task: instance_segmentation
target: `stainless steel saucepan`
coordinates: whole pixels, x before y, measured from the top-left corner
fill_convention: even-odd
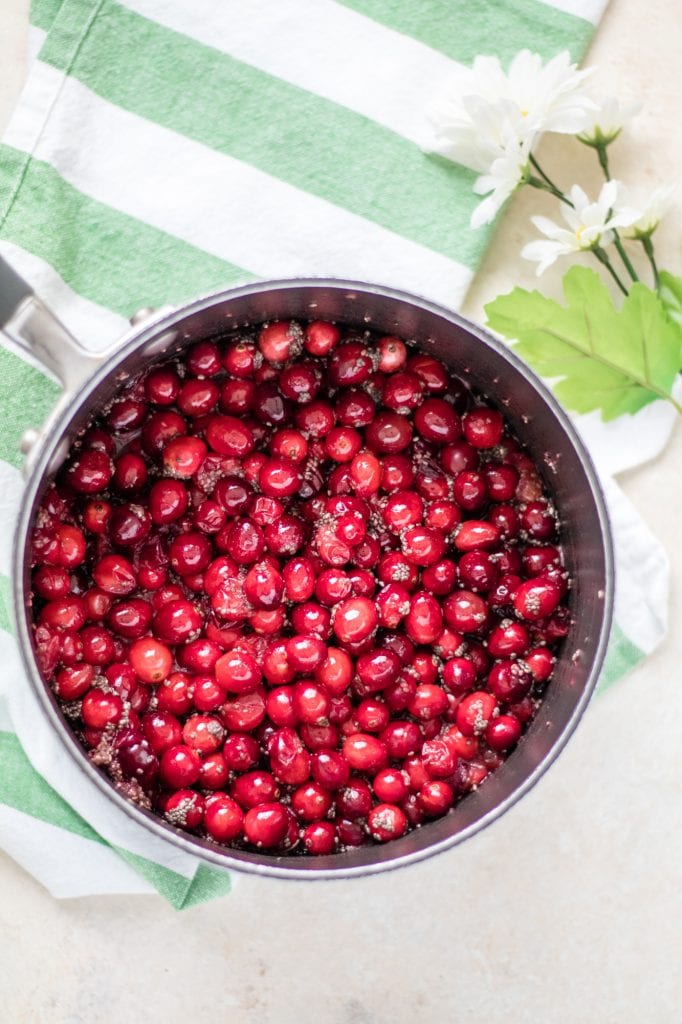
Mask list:
[[[580,719],[596,684],[608,640],[613,602],[613,558],[608,518],[594,468],[573,426],[550,392],[510,350],[473,323],[424,299],[372,284],[322,279],[263,282],[219,292],[171,310],[134,318],[135,326],[107,355],[88,354],[36,298],[29,286],[0,261],[0,328],[59,376],[64,392],[47,422],[26,433],[23,442],[28,480],[16,533],[14,577],[16,628],[28,678],[47,722],[92,785],[146,829],[209,862],[262,875],[307,878],[349,877],[406,865],[453,846],[490,824],[527,792],[559,754]],[[122,384],[151,361],[167,357],[200,339],[219,336],[243,325],[284,318],[328,319],[414,339],[421,349],[432,353],[500,406],[543,473],[560,513],[566,565],[574,582],[569,598],[574,624],[538,713],[516,749],[502,766],[444,817],[383,846],[368,846],[326,857],[275,857],[254,852],[227,850],[179,831],[121,797],[105,775],[91,763],[64,720],[55,699],[37,667],[31,632],[29,537],[42,494],[69,451],[72,441]]]

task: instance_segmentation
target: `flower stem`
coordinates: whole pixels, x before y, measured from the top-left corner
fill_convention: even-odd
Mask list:
[[[638,281],[639,278],[626,252],[617,230],[614,229],[614,245],[620,256],[630,276],[633,281]]]
[[[531,164],[549,188],[548,191],[551,191],[554,195],[570,205],[572,204],[568,198],[555,184],[543,170],[536,158],[531,153],[529,160]]]
[[[604,250],[601,247],[597,246],[591,250],[595,256],[605,267],[623,294],[627,296],[628,293],[627,289],[616,272]]]
[[[615,239],[614,244],[632,280],[636,282],[639,278],[626,252],[617,230],[614,230]],[[607,150],[607,145],[603,142],[598,142],[595,147],[602,170],[607,181],[611,179]]]
[[[652,269],[656,291],[660,291],[660,279],[658,267],[655,259],[652,241],[650,236],[648,235],[640,239],[650,263]]]
[[[556,198],[570,206],[573,205],[570,199],[559,190],[552,184],[540,178],[530,176],[526,179],[526,183],[538,189],[549,192],[551,194]]]
[[[600,165],[607,181],[610,180],[610,173],[608,161],[607,148],[603,141],[596,144],[596,149]]]

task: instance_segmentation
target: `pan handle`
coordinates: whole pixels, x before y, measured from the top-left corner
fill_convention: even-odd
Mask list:
[[[77,341],[57,318],[35,295],[31,286],[0,256],[0,330],[22,349],[29,353],[57,376],[65,392],[64,398],[70,399],[73,395],[103,361],[106,355],[90,353]]]

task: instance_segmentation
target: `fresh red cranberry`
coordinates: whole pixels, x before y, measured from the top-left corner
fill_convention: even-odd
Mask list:
[[[336,607],[333,623],[333,629],[336,636],[341,643],[355,643],[365,640],[373,634],[378,625],[378,617],[375,604],[366,597],[352,597],[343,601]]]
[[[384,842],[401,837],[407,831],[407,819],[402,809],[394,804],[386,803],[379,803],[373,807],[368,816],[368,827],[371,837],[380,842]]]
[[[411,640],[418,644],[430,645],[439,637],[443,627],[443,615],[439,604],[435,597],[424,590],[411,596],[410,609],[405,619],[405,629]]]
[[[319,357],[325,357],[337,347],[341,337],[341,332],[336,325],[327,321],[312,321],[305,326],[303,344],[309,354]]]
[[[148,474],[146,462],[142,456],[133,452],[125,452],[116,460],[113,478],[113,484],[116,489],[124,493],[140,491],[146,485]]]
[[[163,450],[163,463],[165,471],[173,477],[186,479],[194,475],[201,465],[206,454],[206,444],[199,438],[188,435],[181,435],[172,438],[165,446]]]
[[[485,691],[475,691],[462,698],[457,708],[456,724],[461,733],[467,736],[479,735],[484,732],[490,722],[498,712],[498,707],[496,699],[492,694]]]
[[[227,729],[242,732],[246,732],[256,729],[264,719],[266,711],[264,694],[259,690],[250,693],[239,695],[232,700],[225,701],[220,710],[220,715]]]
[[[159,683],[166,678],[170,673],[173,661],[172,655],[168,647],[154,638],[150,637],[137,640],[130,646],[128,656],[132,667],[141,681],[149,683]]]
[[[480,631],[485,625],[488,619],[488,607],[484,599],[479,595],[467,590],[459,590],[447,597],[443,604],[443,613],[446,624],[458,632],[469,633]]]
[[[75,491],[82,494],[94,494],[106,489],[112,477],[113,471],[112,463],[108,454],[98,449],[88,449],[80,452],[70,464],[66,471],[66,478]]]
[[[518,718],[510,714],[503,714],[489,722],[485,730],[484,737],[489,746],[496,751],[506,751],[517,743],[521,734],[521,724]]]
[[[220,686],[231,693],[242,694],[252,693],[259,687],[262,677],[262,672],[254,657],[244,650],[236,649],[221,656],[216,663],[214,669],[216,678]]]
[[[179,744],[164,751],[160,763],[160,775],[165,784],[173,789],[180,789],[191,786],[199,779],[201,768],[201,760],[198,754],[186,745]]]
[[[81,710],[81,715],[84,723],[88,728],[102,730],[108,726],[116,723],[120,720],[123,713],[123,702],[120,696],[97,689],[91,689],[83,698]]]
[[[164,406],[171,405],[175,402],[181,386],[181,381],[176,371],[171,367],[159,367],[149,373],[145,380],[145,394],[148,400],[154,404]]]
[[[468,412],[465,416],[462,423],[464,436],[469,444],[478,449],[487,449],[492,448],[499,444],[502,438],[504,423],[502,416],[498,411],[484,406],[478,406]]]
[[[444,814],[454,802],[454,792],[450,784],[443,780],[433,780],[425,783],[418,793],[417,798],[419,806],[427,817],[438,817]]]
[[[551,676],[556,660],[551,651],[545,647],[539,647],[531,649],[524,657],[524,660],[535,680],[539,682],[545,682]]]
[[[232,842],[242,836],[244,827],[244,814],[238,803],[225,793],[216,793],[207,799],[204,814],[204,823],[209,836],[217,842],[227,844]]]
[[[546,618],[557,608],[561,599],[561,592],[559,586],[552,581],[541,577],[537,577],[520,584],[513,595],[513,605],[516,612],[523,620],[534,621]]]
[[[289,830],[291,813],[282,803],[266,803],[250,809],[245,815],[243,828],[246,840],[258,849],[269,849],[280,846],[286,838]]]
[[[303,846],[309,855],[316,856],[328,855],[334,852],[337,842],[336,829],[333,823],[328,821],[314,821],[305,827],[301,837]]]

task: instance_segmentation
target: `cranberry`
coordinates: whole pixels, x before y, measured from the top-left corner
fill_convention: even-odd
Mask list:
[[[528,668],[523,662],[510,660],[502,660],[495,663],[489,674],[488,681],[489,690],[500,700],[507,702],[517,701],[526,696],[532,686],[533,678]]]
[[[217,793],[207,799],[204,815],[204,823],[209,836],[217,842],[227,844],[241,837],[243,833],[244,823],[244,814],[238,803],[226,794],[222,793]]]
[[[414,594],[411,598],[409,611],[405,619],[405,629],[408,635],[415,643],[427,645],[432,644],[441,633],[443,625],[443,617],[440,605],[434,596],[423,590]]]
[[[112,477],[113,469],[111,460],[106,452],[96,449],[88,449],[79,453],[66,469],[66,478],[72,487],[78,492],[84,494],[94,494],[106,489]]]
[[[423,387],[422,382],[414,373],[406,372],[398,372],[391,376],[385,384],[382,396],[383,403],[389,408],[405,416],[417,408],[422,401]]]
[[[134,492],[140,490],[146,485],[148,474],[146,461],[140,455],[133,452],[121,453],[115,464],[113,483],[117,490],[124,492]]]
[[[304,328],[304,347],[312,356],[323,357],[329,355],[338,344],[341,337],[341,333],[338,327],[332,323],[325,321],[312,321]]]
[[[443,604],[443,615],[448,626],[461,633],[470,633],[479,631],[484,627],[488,619],[488,608],[483,598],[473,592],[465,590],[459,590],[450,595]]]
[[[478,735],[484,732],[490,722],[498,712],[498,706],[495,698],[492,694],[485,691],[475,691],[462,698],[457,708],[456,723],[460,732],[466,736]]]
[[[239,695],[233,700],[226,701],[221,708],[221,717],[225,725],[229,730],[242,731],[249,731],[255,729],[263,720],[265,716],[265,700],[262,692],[258,690],[251,693]]]
[[[272,802],[262,804],[247,811],[244,821],[244,835],[247,841],[258,848],[268,849],[279,846],[283,843],[288,833],[291,813],[286,807],[279,803]]]
[[[333,853],[337,841],[335,825],[328,821],[315,821],[305,827],[302,833],[302,843],[308,853],[314,856],[323,856]]]
[[[174,789],[179,789],[192,786],[199,779],[201,768],[201,761],[199,755],[189,747],[181,743],[164,751],[160,763],[160,775],[165,784]]]
[[[356,643],[366,639],[373,634],[378,624],[378,616],[374,603],[365,597],[352,597],[343,601],[336,607],[333,623],[334,633],[341,643]]]
[[[172,438],[165,446],[163,452],[163,463],[165,471],[174,477],[185,479],[194,475],[201,465],[206,454],[206,444],[199,438],[187,435],[181,435]]]
[[[561,592],[559,586],[550,580],[537,577],[520,584],[513,595],[513,605],[516,612],[523,619],[533,621],[545,618],[551,614],[557,607],[561,599]]]
[[[373,807],[368,816],[368,828],[371,836],[377,841],[384,842],[401,837],[407,831],[407,820],[405,814],[401,808],[389,803],[379,803]]]
[[[211,560],[212,551],[210,541],[200,532],[188,532],[179,535],[170,543],[169,558],[172,567],[180,576],[187,576],[194,573],[200,572],[208,566]]]
[[[152,637],[136,640],[130,647],[128,656],[132,667],[141,681],[149,683],[159,683],[169,675],[172,666],[173,658],[169,648]]]
[[[163,754],[167,750],[182,743],[183,730],[178,719],[171,712],[157,711],[143,716],[141,722],[144,734],[152,752],[157,755]]]
[[[490,722],[485,730],[484,737],[489,746],[496,751],[506,751],[517,743],[521,734],[521,724],[518,718],[510,714],[502,714]]]
[[[250,453],[255,447],[255,440],[252,432],[244,422],[232,416],[218,415],[210,418],[206,427],[206,440],[211,449],[221,455],[238,458],[242,458]]]
[[[84,724],[91,729],[104,730],[108,725],[118,723],[123,713],[123,702],[120,696],[97,689],[92,689],[83,697],[81,713]]]
[[[499,444],[502,438],[504,424],[501,414],[496,410],[482,406],[478,406],[468,412],[463,419],[463,432],[467,442],[477,449],[489,449]]]
[[[412,564],[421,567],[426,567],[434,564],[442,558],[446,551],[447,546],[444,535],[440,531],[424,526],[412,526],[403,533],[401,540],[403,553]]]
[[[450,784],[443,780],[434,780],[425,783],[419,791],[417,798],[419,806],[427,817],[437,817],[443,815],[454,802],[454,792]]]
[[[177,373],[172,367],[159,367],[148,374],[145,381],[145,393],[148,400],[154,404],[163,406],[172,405],[175,401],[180,390],[181,382]]]
[[[247,694],[252,693],[259,687],[262,676],[262,672],[253,656],[242,650],[236,649],[221,656],[215,664],[215,673],[218,683],[227,691],[238,694]]]

